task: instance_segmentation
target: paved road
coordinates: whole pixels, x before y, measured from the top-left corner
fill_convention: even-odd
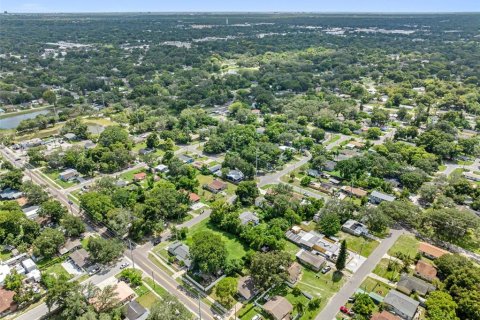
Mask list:
[[[338,146],[343,142],[351,139],[352,137],[347,135],[339,134],[331,134],[334,135],[340,135],[340,138],[332,143],[328,144],[325,148],[328,150],[330,150],[337,146]]]
[[[307,155],[303,157],[298,161],[293,163],[287,164],[285,168],[282,170],[267,174],[259,177],[258,187],[261,187],[270,184],[275,184],[280,182],[280,178],[285,175],[307,163],[311,158],[311,154],[307,151],[306,152]]]
[[[117,262],[115,266],[105,270],[97,274],[82,282],[82,284],[86,284],[91,281],[95,285],[96,285],[113,276],[120,272],[120,265],[128,260],[124,259],[126,258],[122,258],[119,262]],[[44,316],[48,314],[48,308],[44,302],[42,304],[15,318],[17,320],[35,320],[40,319]]]
[[[351,278],[330,300],[323,310],[317,315],[316,320],[326,320],[335,319],[336,314],[338,313],[341,306],[345,304],[349,297],[350,297],[354,294],[356,290],[364,280],[372,271],[382,258],[393,245],[400,235],[401,235],[407,232],[401,228],[397,230],[393,229],[391,236],[383,240]]]

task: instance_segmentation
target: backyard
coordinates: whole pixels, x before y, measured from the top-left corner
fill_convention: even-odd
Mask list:
[[[381,277],[391,281],[398,281],[398,280],[400,276],[400,271],[399,273],[401,266],[395,270],[388,270],[388,268],[390,261],[391,260],[383,258],[377,265],[373,271],[373,273]]]
[[[392,288],[386,284],[382,282],[369,277],[368,276],[360,286],[359,289],[361,289],[369,293],[373,292],[383,297],[385,297]]]

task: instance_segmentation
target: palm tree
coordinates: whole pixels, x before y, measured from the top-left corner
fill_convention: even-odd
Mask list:
[[[301,301],[297,301],[295,304],[295,308],[297,311],[299,315],[302,315],[305,309],[305,306]]]

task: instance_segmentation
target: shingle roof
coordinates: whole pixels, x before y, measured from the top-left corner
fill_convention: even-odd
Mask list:
[[[377,313],[371,316],[370,320],[400,320],[402,319],[398,317],[387,311],[382,311],[381,313]]]
[[[423,280],[416,277],[405,274],[403,274],[400,279],[400,280],[397,284],[397,288],[400,290],[404,291],[405,290],[407,294],[409,294],[414,291],[421,295],[425,295],[429,292],[435,290],[435,287],[427,282]]]
[[[238,279],[237,290],[238,292],[244,299],[249,300],[255,293],[254,285],[253,280],[250,276],[245,276]]]
[[[384,299],[384,303],[391,306],[402,313],[406,315],[412,319],[416,312],[419,305],[419,302],[395,290],[391,290]]]
[[[432,279],[436,277],[437,273],[437,269],[435,267],[428,263],[424,261],[421,260],[417,262],[415,269],[418,275],[428,279]]]
[[[436,258],[438,258],[449,252],[447,251],[427,243],[423,242],[421,242],[419,246],[419,251],[432,256]]]
[[[268,302],[264,304],[263,308],[270,314],[272,315],[275,320],[281,320],[293,310],[293,307],[289,301],[285,298],[281,296],[276,296],[272,298],[268,301]]]

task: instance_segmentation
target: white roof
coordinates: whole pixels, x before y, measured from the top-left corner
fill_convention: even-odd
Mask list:
[[[28,270],[28,269],[33,268],[37,268],[36,264],[34,263],[32,259],[29,258],[23,261],[22,262],[23,267]]]
[[[8,265],[0,265],[0,283],[3,283],[5,279],[6,276],[10,273],[10,269]]]

